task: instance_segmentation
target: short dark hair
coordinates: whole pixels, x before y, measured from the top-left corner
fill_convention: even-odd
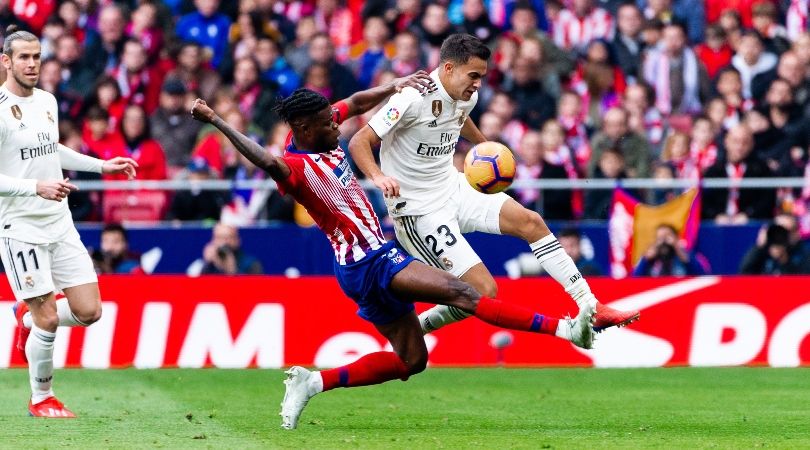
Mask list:
[[[21,30],[15,25],[9,25],[6,29],[5,34],[5,38],[3,46],[3,53],[11,57],[13,53],[11,45],[16,40],[20,40],[30,42],[39,42],[37,36],[27,31]]]
[[[321,94],[305,88],[299,88],[286,98],[282,99],[278,99],[274,109],[283,122],[289,123],[303,117],[307,117],[315,115],[324,109],[330,106],[328,99]]]
[[[581,240],[581,236],[580,231],[574,228],[564,228],[556,235],[559,237],[567,237],[576,238],[577,240]]]
[[[440,50],[440,60],[444,62],[448,61],[457,64],[466,64],[471,58],[475,57],[487,61],[491,54],[490,49],[478,38],[469,34],[457,33],[449,36],[443,43]]]
[[[128,242],[128,234],[125,228],[121,224],[115,223],[111,223],[104,226],[102,230],[101,234],[112,232],[119,233],[123,236],[124,241]]]

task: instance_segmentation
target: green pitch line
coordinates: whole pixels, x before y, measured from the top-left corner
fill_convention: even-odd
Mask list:
[[[618,370],[576,369],[431,369],[407,382],[393,382],[380,386],[332,391],[315,397],[304,412],[297,431],[281,431],[278,410],[283,391],[282,371],[256,370],[57,370],[56,393],[80,418],[76,420],[34,419],[25,416],[28,396],[27,370],[0,370],[0,448],[303,448],[430,448],[624,448],[633,447],[686,448],[703,447],[736,448],[810,448],[810,391],[807,387],[809,370],[754,368],[708,369],[679,368]]]

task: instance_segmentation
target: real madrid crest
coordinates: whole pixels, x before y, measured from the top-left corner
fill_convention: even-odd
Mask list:
[[[438,118],[441,115],[442,111],[442,101],[440,100],[433,100],[432,105],[432,112],[434,116]]]
[[[453,267],[453,263],[449,258],[445,257],[442,260],[443,265],[444,263],[445,269],[446,270],[451,270]]]
[[[26,276],[25,280],[25,284],[29,289],[34,287],[35,285],[35,283],[32,276]]]
[[[53,116],[50,111],[46,111],[47,118],[51,124],[55,123]]]
[[[458,125],[463,125],[464,122],[466,118],[466,114],[463,110],[460,116],[458,121]]]
[[[21,120],[22,116],[22,112],[19,106],[14,104],[11,108],[12,115],[13,115],[15,119],[20,120]]]

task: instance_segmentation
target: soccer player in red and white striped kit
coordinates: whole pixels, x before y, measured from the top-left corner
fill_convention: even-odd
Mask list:
[[[470,285],[443,271],[418,262],[393,241],[386,241],[377,218],[365,193],[359,185],[339,144],[338,124],[349,117],[365,112],[388,96],[409,86],[428,91],[436,88],[425,72],[418,72],[411,76],[396,80],[390,84],[358,93],[333,105],[322,95],[306,89],[299,89],[276,105],[280,118],[291,125],[293,137],[283,157],[276,157],[231,127],[200,99],[195,101],[191,114],[197,119],[212,124],[222,132],[243,155],[273,178],[282,192],[290,194],[305,207],[330,241],[335,253],[335,274],[342,289],[359,307],[358,314],[373,324],[392,345],[394,352],[377,352],[366,355],[345,366],[317,372],[296,366],[287,371],[286,390],[281,409],[282,428],[295,429],[301,413],[312,396],[339,387],[353,387],[377,384],[396,379],[404,380],[426,368],[428,354],[419,320],[414,311],[413,301],[451,305],[488,323],[510,329],[555,335],[583,348],[592,348],[594,307],[586,305],[575,318],[558,319],[481,295]]]

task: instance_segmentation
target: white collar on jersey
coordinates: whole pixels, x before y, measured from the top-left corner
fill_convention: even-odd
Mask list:
[[[431,78],[436,82],[437,89],[437,93],[445,100],[452,103],[456,102],[447,92],[443,86],[440,80],[438,70],[440,69],[434,69],[430,74]]]

